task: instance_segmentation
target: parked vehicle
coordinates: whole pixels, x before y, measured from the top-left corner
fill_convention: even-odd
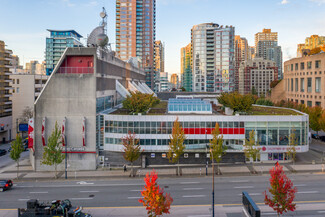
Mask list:
[[[0,192],[2,192],[11,188],[13,184],[11,180],[0,180]]]
[[[312,134],[312,138],[316,139],[320,139],[319,134],[318,136],[315,132],[315,134]]]
[[[2,149],[0,149],[0,156],[4,155],[8,152],[6,150]]]
[[[67,200],[55,200],[51,202],[39,202],[39,201],[35,199],[30,199],[32,200],[27,201],[27,209],[23,208],[18,208],[18,217],[92,217],[91,215],[83,213],[82,211],[82,207],[72,207],[70,200],[66,199]]]

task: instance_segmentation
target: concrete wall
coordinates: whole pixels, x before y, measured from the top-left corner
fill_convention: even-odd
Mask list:
[[[45,136],[47,140],[55,126],[56,120],[61,128],[63,120],[66,117],[66,142],[68,147],[82,147],[82,120],[84,116],[86,119],[86,142],[85,151],[89,151],[96,152],[96,77],[92,74],[53,74],[47,84],[42,93],[36,102],[34,107],[35,111],[34,115],[35,119],[34,126],[34,134],[35,160],[34,169],[38,171],[51,170],[55,168],[41,164],[44,147],[43,149],[41,131],[43,118],[46,118]],[[69,170],[92,170],[96,168],[96,153],[78,154],[80,153],[70,153],[68,157]],[[64,161],[58,168],[63,171],[64,169]]]
[[[272,100],[274,102],[278,102],[282,100],[286,100],[285,82],[284,80],[281,80],[275,87],[271,89],[271,93],[270,100]]]
[[[2,128],[4,130],[0,130],[0,143],[5,142],[7,142],[11,140],[12,122],[12,116],[8,116],[0,118],[1,129]]]

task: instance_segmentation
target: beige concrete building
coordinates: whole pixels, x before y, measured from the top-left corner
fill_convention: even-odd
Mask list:
[[[6,142],[11,140],[11,132],[12,128],[11,124],[12,116],[12,103],[10,99],[11,93],[11,89],[12,89],[10,85],[11,79],[10,81],[9,75],[11,75],[11,71],[10,70],[12,67],[11,63],[12,59],[11,54],[12,56],[12,51],[5,48],[5,43],[4,41],[0,41],[0,142]]]
[[[235,38],[235,90],[238,91],[239,85],[238,87],[239,77],[238,72],[241,63],[248,60],[250,55],[248,43],[247,39],[238,35],[236,35]]]
[[[322,46],[325,47],[325,36],[311,35],[311,36],[306,38],[304,44],[298,44],[297,53],[297,57],[302,57],[304,52],[308,52],[307,53],[316,48],[318,48]]]
[[[284,65],[284,74],[285,88],[287,99],[291,101],[312,106],[318,105],[324,107],[325,103],[325,87],[323,87],[325,79],[325,53],[323,52],[318,54],[298,58],[294,58],[285,62]]]
[[[16,124],[23,123],[27,123],[26,117],[23,117],[23,111],[28,107],[32,109],[34,105],[34,102],[37,98],[44,86],[49,76],[44,75],[20,74],[11,74],[10,77],[12,81],[13,92],[11,97],[12,103],[12,138],[15,138],[18,131],[18,125]]]
[[[170,84],[171,82],[171,88],[173,88],[178,89],[179,87],[179,78],[178,74],[175,73],[171,75]]]
[[[265,60],[262,58],[255,58],[255,59],[242,62],[239,68],[239,93],[243,94],[247,94],[251,93],[253,88],[255,88],[255,90],[259,96],[263,94],[266,95],[270,89],[270,84],[272,81],[277,79],[278,75],[278,68],[275,62],[270,60]]]

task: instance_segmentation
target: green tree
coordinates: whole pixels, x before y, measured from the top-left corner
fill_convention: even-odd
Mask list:
[[[322,112],[323,112],[322,108],[318,106],[314,106],[314,107],[309,108],[308,112],[309,116],[309,127],[313,130],[317,132],[321,130],[321,121],[320,123]]]
[[[183,91],[181,92],[186,92],[186,89],[183,87],[179,88]]]
[[[23,145],[22,138],[19,133],[18,135],[17,133],[16,140],[13,141],[11,147],[10,158],[16,162],[17,164],[17,178],[18,180],[19,166],[19,162],[21,155],[21,154],[24,150]]]
[[[252,160],[253,166],[255,160],[260,158],[260,151],[259,142],[255,140],[255,131],[253,130],[249,132],[249,140],[245,139],[245,144],[243,146],[246,159],[247,158]]]
[[[131,92],[131,95],[126,98],[122,103],[123,104],[123,108],[128,109],[131,114],[136,113],[142,113],[148,111],[149,108],[159,103],[160,101],[156,96],[155,98],[154,94],[145,94],[138,91],[136,92]]]
[[[210,147],[210,152],[211,156],[212,164],[214,159],[217,163],[217,170],[219,175],[219,164],[222,159],[222,156],[226,154],[227,147],[223,145],[223,137],[224,136],[220,135],[219,124],[217,123],[216,122],[215,129],[212,130],[212,139],[209,141],[211,146]]]
[[[295,129],[293,129],[290,135],[289,140],[289,148],[287,148],[287,152],[285,153],[290,157],[288,158],[292,159],[293,164],[294,164],[296,156],[296,147],[298,144],[298,139],[296,137],[295,133]]]
[[[254,99],[252,96],[248,95],[242,95],[237,92],[232,92],[234,93],[223,93],[217,98],[219,103],[225,105],[223,106],[229,107],[235,111],[233,112],[247,112],[251,110],[252,108],[252,104],[254,103]]]
[[[253,86],[251,92],[252,95],[256,95],[257,97],[258,94],[256,90],[255,86]]]
[[[65,156],[62,152],[62,147],[61,149],[60,145],[62,142],[62,136],[61,131],[56,121],[55,126],[55,127],[52,132],[48,139],[48,141],[47,146],[44,147],[43,158],[41,162],[42,164],[52,166],[54,165],[55,169],[55,178],[57,178],[57,165],[61,164],[65,158]]]
[[[181,127],[177,117],[173,125],[172,134],[170,137],[169,148],[167,155],[167,158],[168,156],[170,162],[174,163],[177,162],[177,175],[180,175],[179,163],[179,159],[182,154],[183,154],[186,147],[184,143],[184,141],[186,138],[183,128]]]
[[[139,140],[134,133],[129,132],[126,136],[122,138],[122,142],[124,147],[123,149],[124,153],[123,155],[124,159],[130,162],[131,162],[131,172],[130,177],[132,174],[133,178],[135,175],[133,169],[133,162],[137,160],[141,155],[142,152],[141,147],[139,143]]]

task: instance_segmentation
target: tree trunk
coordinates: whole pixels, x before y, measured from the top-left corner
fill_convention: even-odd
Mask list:
[[[131,177],[134,177],[133,166],[133,162],[131,162]]]
[[[19,159],[17,162],[17,179],[20,179],[18,178],[19,172]]]
[[[217,162],[217,175],[219,175],[219,162]]]
[[[57,179],[57,165],[55,163],[55,179]]]

